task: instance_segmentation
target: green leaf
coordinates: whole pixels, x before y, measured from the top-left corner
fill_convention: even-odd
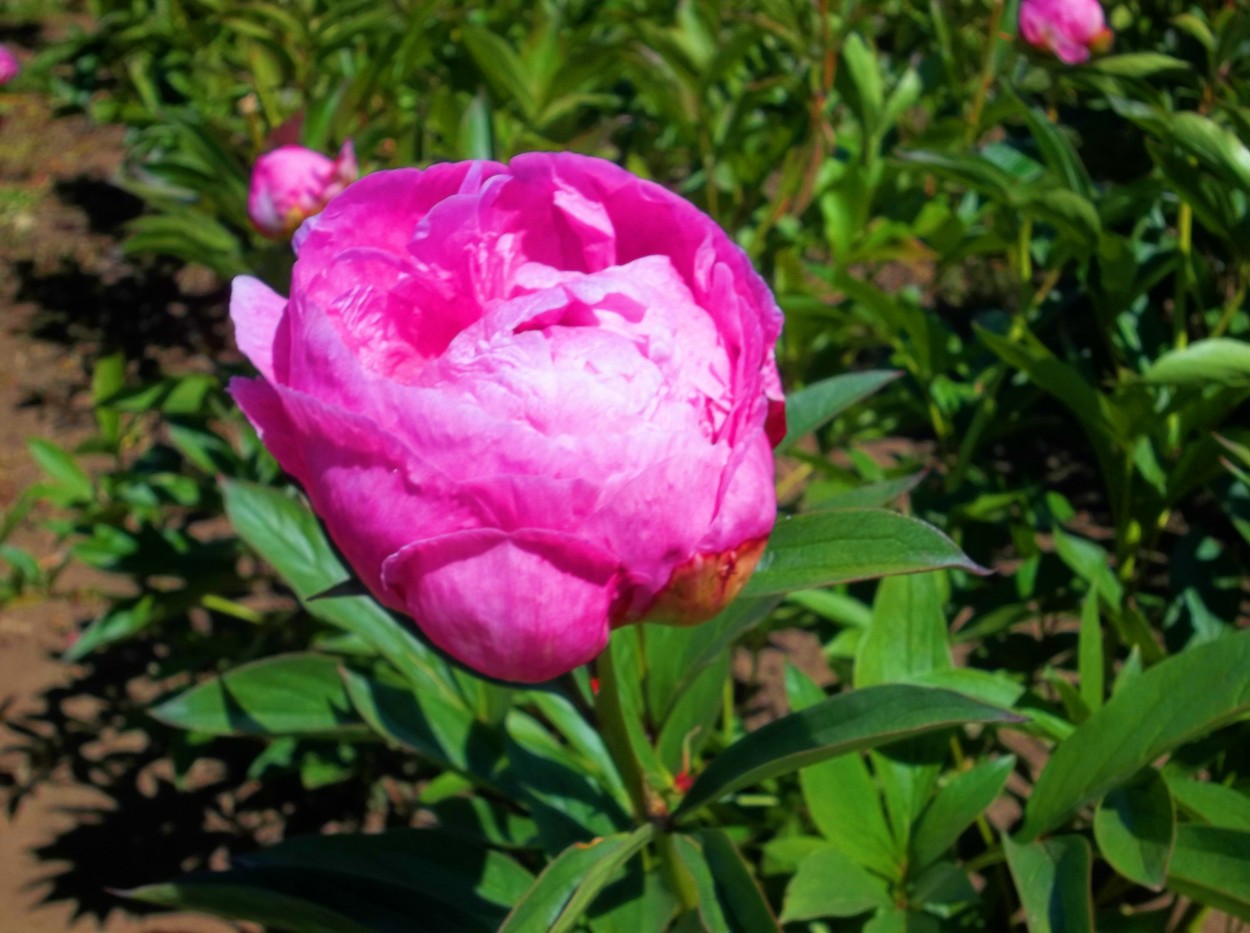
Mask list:
[[[853,31],[846,35],[842,43],[841,51],[843,68],[839,70],[840,88],[847,99],[847,105],[855,116],[865,135],[873,133],[878,125],[884,100],[884,90],[878,57],[858,33]]]
[[[1157,360],[1142,374],[1145,381],[1153,383],[1188,385],[1200,385],[1217,384],[1235,386],[1250,386],[1250,343],[1228,338],[1212,338],[1195,342],[1182,349],[1168,351]]]
[[[671,850],[677,870],[686,872],[697,893],[697,910],[701,928],[709,933],[763,933],[780,930],[778,923],[759,886],[728,837],[719,829],[705,829],[690,835],[671,836]]]
[[[892,512],[876,510],[847,510],[810,513],[780,520],[773,531],[766,550],[744,593],[748,596],[761,596],[898,574],[907,574],[951,567],[979,574],[988,572],[969,559],[945,534],[924,522]]]
[[[1184,823],[1178,829],[1168,879],[1168,887],[1176,892],[1250,922],[1250,832]]]
[[[1224,785],[1194,779],[1165,771],[1165,780],[1178,807],[1190,816],[1213,825],[1250,832],[1250,797]]]
[[[1234,133],[1207,117],[1191,111],[1168,115],[1167,127],[1169,140],[1194,158],[1223,181],[1244,190],[1250,189],[1250,150]]]
[[[41,470],[54,482],[65,489],[75,500],[87,502],[94,498],[94,490],[90,478],[69,453],[50,441],[34,437],[27,442],[28,449]]]
[[[92,399],[95,406],[95,416],[102,436],[111,444],[117,444],[120,428],[120,417],[118,413],[101,404],[105,398],[119,391],[124,386],[126,367],[125,357],[120,352],[101,356],[96,362],[92,377]]]
[[[116,605],[89,625],[63,654],[64,659],[72,663],[80,660],[101,647],[133,637],[163,617],[164,613],[154,594],[149,593],[134,600],[127,600]]]
[[[882,370],[854,373],[838,376],[818,382],[790,394],[786,400],[787,434],[776,449],[778,453],[784,452],[802,437],[816,430],[843,411],[873,394],[903,374],[899,371]]]
[[[355,715],[339,674],[340,659],[314,654],[287,654],[264,659],[241,666],[166,700],[150,710],[152,716],[170,726],[217,735],[360,735],[362,723]]]
[[[320,905],[305,896],[308,884],[323,880],[315,876],[288,872],[272,873],[250,873],[243,879],[231,871],[213,874],[186,876],[174,882],[150,885],[117,892],[120,896],[177,910],[202,912],[234,920],[246,920],[262,924],[276,930],[290,930],[302,933],[373,933],[377,929],[353,920],[350,903],[343,913]]]
[[[671,715],[678,699],[712,666],[718,664],[740,637],[763,622],[780,601],[777,596],[761,598],[739,597],[713,619],[694,628],[680,630],[688,633],[680,657],[671,659],[674,663],[654,672],[648,671],[648,695],[654,716],[663,722]],[[649,645],[659,626],[645,626],[642,637]]]
[[[444,693],[449,702],[463,702],[450,684],[446,664],[371,598],[357,595],[314,598],[350,578],[312,513],[282,491],[250,483],[227,481],[222,485],[226,512],[239,536],[278,572],[313,616],[360,636],[415,684]]]
[[[939,574],[928,573],[890,578],[881,581],[873,605],[872,622],[858,646],[854,674],[856,687],[895,682],[906,682],[935,670],[949,669],[951,665],[947,628],[939,585]]]
[[[601,890],[612,880],[614,875],[650,841],[654,834],[654,828],[647,824],[631,832],[601,838],[589,843],[570,846],[548,865],[528,892],[518,901],[500,929],[498,933],[563,933],[573,928]]]
[[[911,837],[912,866],[923,867],[938,860],[952,847],[967,827],[990,806],[1000,793],[1015,765],[1015,756],[1007,755],[991,761],[982,762],[971,769],[956,776],[936,794],[918,820]]]
[[[294,838],[238,860],[238,866],[228,871],[185,876],[175,882],[122,892],[125,896],[176,908],[200,910],[233,919],[258,922],[273,930],[314,931],[372,931],[412,929],[414,918],[438,918],[439,927],[469,933],[490,933],[498,928],[509,907],[530,888],[531,875],[511,858],[433,830],[401,830],[372,835],[344,834]]]
[[[1027,809],[1020,837],[1029,840],[1060,825],[1073,811],[1134,776],[1140,769],[1176,747],[1231,722],[1250,711],[1250,630],[1200,645],[1165,660],[1134,677],[1115,692],[1111,699],[1057,748],[1037,781]]]
[[[627,866],[625,877],[605,888],[595,903],[588,919],[592,933],[637,933],[654,930],[669,930],[671,921],[678,905],[677,898],[658,870],[644,872],[638,863],[632,863]]]
[[[1022,845],[1006,835],[1003,844],[1011,874],[1022,901],[1030,933],[1093,933],[1093,903],[1091,893],[1091,855],[1088,843],[1082,836],[1068,835]]]
[[[802,862],[787,888],[781,918],[783,923],[831,917],[851,917],[873,909],[887,907],[893,904],[885,881],[872,875],[846,854],[831,845],[809,854]]]
[[[855,750],[877,746],[970,722],[988,723],[1018,721],[1012,714],[947,691],[908,685],[885,685],[839,694],[800,712],[783,717],[742,738],[716,757],[705,771],[701,773],[673,815],[685,814],[738,789]]]
[[[464,44],[492,88],[504,98],[515,100],[526,118],[532,118],[538,108],[524,64],[507,41],[485,28],[467,24],[462,27]]]
[[[1175,808],[1167,786],[1155,770],[1147,769],[1139,779],[1109,791],[1099,804],[1094,817],[1094,833],[1100,852],[1121,875],[1140,884],[1161,888],[1165,880],[1176,833]]]
[[[800,786],[813,823],[831,844],[858,862],[885,877],[901,879],[903,854],[893,838],[885,819],[881,794],[861,754],[850,753],[801,769],[799,773]],[[786,685],[792,711],[800,711],[825,700],[825,693],[793,665],[786,664]]]
[[[1102,631],[1098,607],[1098,593],[1091,588],[1082,604],[1081,618],[1078,639],[1078,673],[1081,698],[1088,710],[1095,712],[1103,705],[1105,690],[1105,666]]]
[[[1145,78],[1168,72],[1189,71],[1192,67],[1184,60],[1156,52],[1135,52],[1103,57],[1095,60],[1087,66],[1101,73],[1115,77]]]
[[[513,904],[529,890],[535,878],[511,857],[453,837],[441,831],[426,829],[402,829],[370,834],[341,834],[295,837],[238,859],[237,864],[243,868],[269,867],[319,871],[411,891],[498,925]]]
[[[875,914],[862,928],[862,933],[939,933],[943,929],[938,919],[929,913],[892,907]]]
[[[499,787],[504,782],[500,772],[504,765],[503,737],[498,731],[479,722],[466,708],[435,689],[419,689],[395,676],[387,677],[383,671],[372,677],[346,668],[341,673],[347,695],[358,714],[377,734],[402,747],[416,751],[433,761],[474,777],[489,786]]]
[[[120,411],[136,412],[159,411],[165,414],[203,414],[209,397],[220,385],[216,377],[205,374],[190,374],[183,376],[166,378],[148,385],[122,389],[104,399],[101,404]]]

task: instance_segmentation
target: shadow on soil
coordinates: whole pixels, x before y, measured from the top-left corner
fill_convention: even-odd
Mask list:
[[[257,743],[239,739],[209,740],[197,743],[149,718],[135,693],[153,691],[147,673],[164,652],[154,641],[132,643],[106,652],[81,667],[73,680],[39,694],[39,710],[4,722],[13,739],[0,749],[0,798],[10,815],[20,819],[24,802],[44,793],[75,802],[58,808],[69,825],[32,851],[45,868],[30,885],[42,904],[72,903],[75,918],[92,917],[102,922],[115,910],[146,913],[145,906],[122,898],[115,892],[171,879],[189,870],[223,867],[231,859],[290,835],[321,832],[328,828],[359,830],[378,802],[372,786],[381,773],[401,774],[405,767],[381,746],[363,753],[346,781],[307,789],[293,769],[278,765],[255,778]],[[390,806],[379,817],[383,826],[406,826],[412,817],[406,808]]]

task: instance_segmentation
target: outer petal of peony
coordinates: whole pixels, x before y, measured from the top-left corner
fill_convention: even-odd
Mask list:
[[[538,682],[551,679],[593,659],[606,646],[617,561],[609,554],[589,547],[574,535],[532,530],[509,532],[481,528],[421,541],[405,547],[386,562],[382,571],[387,588],[401,594],[407,609],[435,644],[486,675],[516,682]]]

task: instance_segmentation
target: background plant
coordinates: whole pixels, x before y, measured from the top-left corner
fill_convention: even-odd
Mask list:
[[[94,25],[37,59],[54,101],[129,127],[130,163],[122,184],[146,203],[126,247],[284,283],[291,256],[248,232],[244,210],[247,167],[262,150],[289,138],[328,152],[349,136],[368,169],[559,147],[603,155],[679,190],[721,222],[750,254],[788,312],[782,357],[792,425],[778,482],[785,514],[749,594],[704,628],[622,630],[596,672],[528,691],[485,682],[441,660],[404,625],[346,587],[344,567],[220,391],[222,372],[133,383],[110,356],[96,364],[100,437],[76,454],[33,442],[50,483],[29,493],[82,559],[128,580],[130,592],[84,630],[69,658],[94,666],[138,644],[160,645],[156,699],[134,707],[161,746],[183,762],[244,747],[252,772],[376,789],[398,776],[407,796],[392,813],[430,828],[288,840],[231,870],[140,889],[135,896],[299,929],[400,928],[428,912],[468,928],[725,929],[889,929],[1006,928],[1021,912],[1030,929],[1190,929],[1208,907],[1250,919],[1250,829],[1244,716],[1250,703],[1244,584],[1250,540],[1250,359],[1246,331],[1250,15],[1236,2],[1215,10],[1171,2],[1109,9],[1115,53],[1071,69],[1020,48],[1013,3],[500,3],[472,12],[444,2],[140,0],[91,4]],[[812,632],[831,675],[819,684],[790,664],[781,680],[790,716],[748,731],[750,677],[732,674],[735,645],[757,660],[773,632]],[[49,583],[25,556],[8,548],[9,593]],[[76,455],[102,453],[110,466],[84,471]]]

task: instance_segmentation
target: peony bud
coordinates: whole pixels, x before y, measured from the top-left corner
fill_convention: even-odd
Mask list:
[[[265,236],[275,239],[289,238],[305,219],[320,212],[328,202],[360,175],[350,139],[343,146],[335,160],[300,146],[283,146],[260,157],[253,168],[248,201],[248,214],[255,228]]]
[[[0,43],[0,85],[7,84],[17,77],[21,70],[21,65],[16,55],[8,45]]]
[[[722,610],[748,580],[775,520],[772,448],[785,433],[784,407],[773,351],[783,321],[771,294],[741,251],[711,219],[671,192],[600,159],[534,152],[505,165],[478,161],[375,173],[354,184],[299,230],[289,301],[252,278],[236,278],[230,307],[240,346],[261,372],[261,379],[233,381],[231,391],[284,469],[298,480],[344,556],[381,603],[411,616],[435,644],[486,675],[524,683],[550,679],[594,658],[614,627],[646,619],[690,625]]]
[[[1098,0],[1022,0],[1019,17],[1019,29],[1025,41],[1037,48],[1051,52],[1068,65],[1087,61],[1091,51],[1103,52],[1111,45],[1112,33],[1106,26],[1103,10]]]

